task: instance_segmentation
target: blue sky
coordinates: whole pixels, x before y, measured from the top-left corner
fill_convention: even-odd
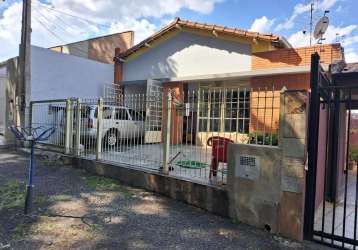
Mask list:
[[[302,30],[309,30],[309,12],[310,0],[273,0],[269,1],[255,0],[155,0],[149,1],[145,0],[33,0],[32,43],[39,46],[47,47],[71,42],[105,34],[127,30],[134,30],[136,34],[136,43],[159,29],[177,16],[191,20],[247,29],[262,32],[268,32],[284,36],[296,47],[309,45],[309,36],[303,34]],[[314,22],[323,15],[324,10],[329,9],[330,24],[326,34],[324,43],[343,42],[347,61],[358,61],[358,18],[356,13],[358,9],[358,0],[313,0],[314,6]],[[21,25],[21,0],[5,0],[4,4],[0,0],[0,43],[2,47],[0,54],[0,62],[17,54]]]

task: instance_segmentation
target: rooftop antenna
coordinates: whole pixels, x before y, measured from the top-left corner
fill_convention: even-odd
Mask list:
[[[310,47],[312,44],[312,33],[313,19],[314,3],[315,2],[311,2],[310,9]]]
[[[329,20],[328,16],[325,15],[330,12],[327,9],[324,13],[324,14],[319,20],[315,26],[314,32],[313,35],[316,40],[318,39],[318,44],[322,44],[322,41],[325,40],[323,37],[327,29],[329,24]]]

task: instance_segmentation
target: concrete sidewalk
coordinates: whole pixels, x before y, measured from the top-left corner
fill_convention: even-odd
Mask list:
[[[125,186],[114,180],[91,176],[83,171],[67,166],[60,162],[46,160],[38,162],[35,179],[34,216],[22,216],[23,194],[26,172],[26,157],[15,152],[0,150],[0,247],[5,246],[10,249],[329,249],[311,242],[296,243],[243,224],[232,222],[228,219],[216,216],[202,210],[150,192]]]

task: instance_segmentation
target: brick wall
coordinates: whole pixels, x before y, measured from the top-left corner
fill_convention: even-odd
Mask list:
[[[279,125],[280,99],[280,91],[269,91],[261,90],[259,91],[252,91],[250,98],[250,111],[251,115],[250,118],[250,132],[256,132],[254,131],[265,133],[272,133],[277,134]]]
[[[310,74],[308,73],[305,73],[301,74],[295,74],[279,75],[269,76],[255,77],[250,80],[252,89],[262,89],[262,90],[266,89],[270,90],[274,87],[275,90],[280,90],[285,86],[287,89],[292,90],[298,90],[309,89],[310,83]]]
[[[328,64],[332,63],[335,60],[343,58],[342,48],[340,44],[331,44],[327,45],[319,45],[308,47],[297,48],[287,49],[282,49],[271,51],[253,53],[252,60],[252,69],[261,69],[274,68],[295,66],[299,66],[310,65],[311,58],[311,54],[318,52],[321,57],[321,63]]]
[[[304,74],[295,74],[281,75],[257,77],[251,78],[251,86],[253,90],[251,96],[251,117],[250,132],[268,132],[277,133],[279,124],[280,91],[284,86],[289,90],[308,90],[310,85],[310,76],[309,72]]]

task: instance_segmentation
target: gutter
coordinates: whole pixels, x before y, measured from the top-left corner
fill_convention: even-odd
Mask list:
[[[229,73],[216,74],[212,74],[192,76],[177,77],[163,78],[159,80],[167,82],[179,82],[184,81],[188,82],[195,81],[216,81],[221,80],[240,79],[245,80],[253,77],[268,76],[278,75],[291,74],[295,74],[310,73],[311,68],[308,64],[307,66],[301,66],[289,67],[279,68],[263,69],[246,71]],[[325,71],[328,71],[330,65],[326,64],[321,65]]]

